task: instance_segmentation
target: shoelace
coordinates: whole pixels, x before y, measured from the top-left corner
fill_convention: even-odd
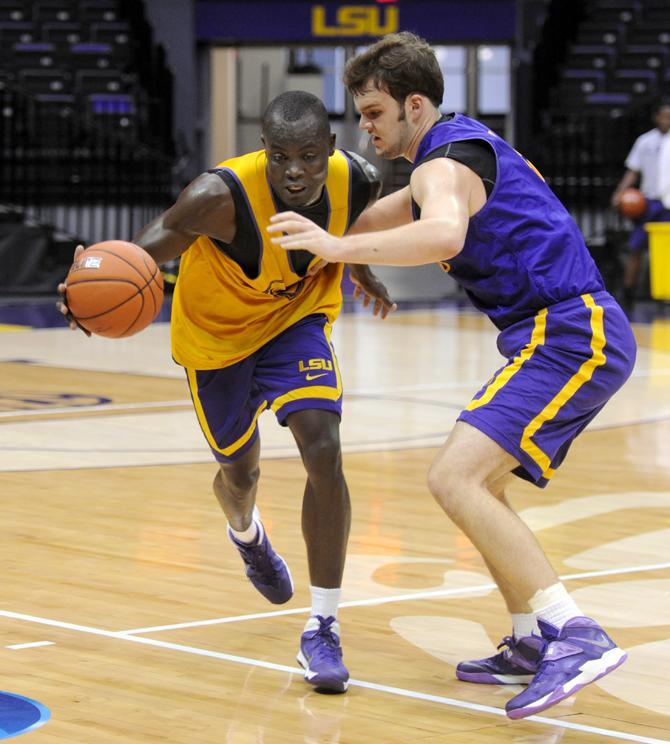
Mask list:
[[[268,551],[265,542],[259,545],[251,546],[245,546],[241,552],[244,563],[254,569],[256,573],[262,577],[270,585],[277,586],[280,582],[280,577],[275,567],[272,562],[272,558]]]
[[[504,658],[509,658],[513,651],[514,645],[515,645],[513,636],[505,636],[502,641],[497,647],[497,650],[501,649],[504,647],[506,647],[501,653]]]
[[[533,681],[534,684],[541,682],[552,670],[554,665],[558,659],[551,659],[543,660],[551,641],[544,638],[543,640],[543,644],[540,650],[542,660],[539,666]]]
[[[506,647],[501,653],[504,658],[508,659],[513,653],[517,644],[516,643],[513,636],[506,636],[496,648],[499,649]],[[539,659],[545,654],[549,643],[546,639],[542,639],[542,644],[539,649]],[[533,637],[537,637],[534,634]]]
[[[313,638],[318,637],[323,643],[316,647],[316,651],[321,658],[328,657],[334,660],[339,660],[340,651],[338,638],[331,629],[336,618],[331,617],[325,620],[322,616],[317,616],[319,623],[319,628],[313,631]]]

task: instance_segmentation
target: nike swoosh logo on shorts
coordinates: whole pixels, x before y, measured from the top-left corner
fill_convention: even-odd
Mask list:
[[[327,375],[328,373],[323,372],[325,373],[321,373],[312,375],[308,373],[306,375],[306,380],[310,381]]]

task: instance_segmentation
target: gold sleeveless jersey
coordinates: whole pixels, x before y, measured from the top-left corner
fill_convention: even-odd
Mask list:
[[[286,251],[272,244],[266,229],[272,216],[277,212],[266,173],[266,152],[262,150],[224,161],[218,167],[232,171],[246,198],[261,245],[260,272],[256,278],[249,278],[238,263],[231,259],[207,237],[201,235],[182,255],[179,273],[173,299],[171,324],[172,354],[176,362],[187,368],[204,370],[222,368],[241,361],[286,329],[308,315],[322,313],[332,323],[339,314],[342,302],[341,283],[343,265],[330,263],[314,276],[300,276],[293,271]],[[329,214],[327,231],[341,237],[347,229],[350,215],[351,170],[348,158],[337,149],[330,158],[326,186]]]

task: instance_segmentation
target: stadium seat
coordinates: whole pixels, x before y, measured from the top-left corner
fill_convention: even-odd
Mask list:
[[[81,42],[84,38],[85,33],[81,24],[69,22],[65,23],[59,22],[50,22],[42,24],[42,37],[44,41],[61,45]]]
[[[118,132],[122,131],[128,134],[136,134],[139,126],[138,111],[134,97],[128,94],[94,94],[88,96],[88,119]]]
[[[616,70],[612,75],[607,87],[608,91],[620,93],[626,93],[635,98],[641,98],[655,94],[658,87],[657,75],[656,72],[649,70]]]
[[[19,0],[0,0],[0,23],[15,22],[20,22],[30,20],[26,11],[24,4]]]
[[[619,22],[626,24],[631,24],[640,17],[642,7],[640,3],[635,0],[600,0],[600,2],[590,4],[588,11],[588,20],[592,22],[606,23]]]
[[[597,70],[586,69],[588,70],[565,70],[561,80],[553,96],[553,104],[559,108],[563,107],[578,108],[583,102],[585,95],[603,90],[606,77],[604,72]]]
[[[637,23],[630,28],[627,38],[627,43],[635,45],[666,45],[670,43],[670,23],[663,25],[656,23],[643,22],[645,23]]]
[[[659,24],[658,25],[667,30],[670,26],[670,5],[664,3],[660,5],[655,5],[645,6],[643,17],[646,22]]]
[[[572,45],[569,50],[568,59],[570,67],[585,69],[590,68],[601,70],[605,70],[612,67],[616,54],[616,49],[611,46],[601,44],[599,45]]]
[[[122,72],[126,67],[128,60],[125,50],[118,50],[109,44],[94,42],[84,42],[70,45],[66,51],[68,65],[74,71],[80,69],[98,69],[105,70],[110,69]]]
[[[0,45],[5,48],[15,43],[28,43],[36,41],[39,36],[39,32],[32,22],[0,22]]]
[[[103,21],[110,22],[118,20],[118,10],[116,0],[84,0],[80,3],[78,16],[81,21],[90,23]]]
[[[90,28],[92,41],[116,44],[121,45],[127,45],[130,43],[131,31],[129,25],[124,22],[115,22],[101,23],[97,22],[91,24]]]
[[[598,107],[605,109],[612,115],[616,115],[615,112],[621,113],[630,103],[631,99],[630,95],[625,93],[597,92],[586,96],[584,100],[586,105],[593,108]]]
[[[654,45],[626,45],[620,53],[617,59],[617,67],[627,69],[642,69],[653,70],[659,75],[667,61],[668,55],[668,49],[665,45],[656,44]]]
[[[72,21],[76,13],[76,3],[68,2],[68,0],[35,0],[31,3],[32,7],[32,17],[35,22],[43,23],[53,21],[67,22]]]
[[[51,69],[38,68],[32,69],[28,68],[18,72],[18,82],[20,86],[30,93],[38,94],[55,94],[62,95],[71,93],[71,77],[69,72],[65,70],[49,68]]]
[[[43,42],[20,42],[14,44],[12,48],[12,67],[19,69],[26,67],[49,67],[54,66],[54,57],[56,50],[54,44]]]
[[[81,96],[86,96],[92,93],[129,93],[133,91],[135,87],[135,78],[131,75],[126,75],[116,71],[92,70],[80,70],[75,73],[75,89]]]

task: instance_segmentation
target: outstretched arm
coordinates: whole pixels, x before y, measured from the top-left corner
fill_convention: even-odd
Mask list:
[[[411,194],[408,186],[379,200],[362,213],[346,234],[350,235],[386,229],[411,221]],[[380,315],[383,320],[389,313],[397,309],[396,303],[391,299],[385,286],[375,275],[367,264],[355,264],[348,264],[350,278],[355,285],[353,297],[361,300],[366,308],[372,303],[373,315]]]
[[[182,191],[174,205],[164,212],[143,228],[133,238],[133,242],[146,250],[159,265],[180,256],[201,234],[217,238],[231,243],[235,232],[235,211],[232,196],[227,186],[217,175],[206,173],[199,176]],[[57,285],[61,298],[56,307],[68,318],[71,329],[77,329],[77,323],[70,315],[64,300],[66,288],[65,282]],[[85,248],[77,245],[74,256],[74,261]]]
[[[410,186],[405,187],[382,198],[366,209],[358,218],[346,235],[351,235],[388,229],[412,222],[411,199]]]
[[[133,237],[133,242],[145,249],[159,265],[178,257],[202,234],[229,242],[233,239],[235,230],[235,217],[234,204],[229,190],[220,177],[214,174],[204,173],[198,177],[182,191],[174,205],[164,212],[143,228]]]
[[[273,242],[286,249],[306,249],[328,261],[343,261],[347,263],[367,263],[400,266],[420,265],[450,259],[463,249],[470,216],[478,210],[483,202],[476,193],[477,183],[482,190],[480,179],[467,167],[453,160],[444,158],[427,161],[412,174],[411,191],[415,200],[421,209],[421,220],[367,233],[359,233],[339,238],[333,237],[305,218],[291,212],[275,215],[268,230],[274,235]]]

